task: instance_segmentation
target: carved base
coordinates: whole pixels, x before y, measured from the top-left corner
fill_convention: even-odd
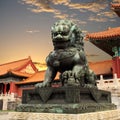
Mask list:
[[[17,106],[16,111],[18,111],[23,112],[21,111],[28,112],[35,112],[60,113],[79,113],[92,112],[106,110],[112,110],[116,108],[117,107],[113,104],[111,104],[111,96],[110,92],[96,89],[88,88],[83,88],[79,86],[65,86],[67,87],[51,88],[53,87],[44,88],[40,88],[32,90],[27,90],[23,91],[22,105]]]

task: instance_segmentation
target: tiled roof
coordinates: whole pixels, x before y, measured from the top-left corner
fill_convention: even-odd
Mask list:
[[[110,5],[114,8],[119,8],[120,10],[120,3],[114,3]]]
[[[114,3],[110,5],[113,7],[111,8],[115,11],[113,12],[117,12],[116,13],[120,18],[120,3]]]
[[[100,75],[104,74],[102,75],[107,74],[112,74],[112,60],[105,60],[107,61],[103,61],[97,62],[89,63],[89,68],[93,70],[94,71],[96,75]]]
[[[17,71],[11,71],[12,74],[18,76],[27,77],[31,77],[33,75],[28,73],[23,72],[25,73]]]
[[[22,81],[18,82],[15,83],[18,84],[25,84],[32,83],[43,82],[45,74],[46,71],[44,70],[45,71],[40,71],[35,73],[35,74],[28,78]],[[55,79],[59,79],[59,73],[58,73],[55,78]]]
[[[5,64],[1,64],[0,67],[0,76],[2,76],[8,73],[9,72],[10,72],[13,74],[22,76],[21,75],[28,77],[26,76],[32,76],[29,74],[24,72],[20,72],[20,70],[24,68],[30,63],[35,71],[37,71],[37,67],[36,69],[34,65],[32,62],[30,57],[28,57],[28,58],[16,61],[7,63]]]
[[[93,40],[103,40],[110,39],[118,37],[120,38],[120,27],[116,27],[118,28],[111,28],[105,31],[100,32],[88,33],[86,36],[86,40],[92,39]]]

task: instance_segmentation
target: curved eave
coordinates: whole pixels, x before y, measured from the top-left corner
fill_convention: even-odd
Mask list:
[[[10,62],[11,63],[1,64],[0,67],[0,76],[1,76],[8,73],[9,71],[13,71],[17,72],[12,74],[16,74],[18,75],[22,76],[20,75],[27,77],[28,77],[30,73],[28,73],[28,74],[24,72],[24,73],[23,75],[21,71],[24,69],[26,69],[27,65],[31,65],[31,66],[33,69],[34,73],[37,72],[38,72],[38,70],[33,63],[30,57],[28,57],[28,58],[16,61]]]
[[[0,74],[0,77],[3,78],[11,76],[20,77],[22,77],[27,78],[33,76],[31,74],[25,73],[14,71],[8,71],[2,74]]]
[[[30,77],[22,81],[14,83],[17,84],[27,84],[34,83],[43,82],[44,80],[45,72],[47,71],[44,70],[42,71],[40,71],[36,73]],[[55,78],[55,80],[58,80],[59,78],[59,74],[58,72]]]
[[[119,4],[117,3],[115,4],[111,4],[112,9],[120,18],[120,2]]]
[[[120,39],[120,27],[115,27],[117,28],[110,28],[104,31],[99,32],[89,33],[86,35],[86,41],[87,39],[100,40],[107,40],[111,39],[109,40],[114,39]]]
[[[7,71],[0,73],[0,77],[6,76],[8,73],[8,71]]]
[[[28,82],[30,81],[27,81],[23,80],[25,81],[15,82],[16,85],[28,84],[32,84],[35,83],[33,84],[43,82],[43,80],[32,81]]]
[[[120,33],[117,35],[118,34],[114,35],[108,35],[104,36],[100,35],[92,35],[92,34],[87,36],[88,39],[93,40],[116,40],[120,39]]]
[[[120,39],[115,39],[117,40],[113,39],[102,39],[104,40],[96,39],[89,39],[89,41],[99,48],[101,49],[110,55],[113,56],[114,54],[112,50],[113,47],[116,46],[120,46]]]
[[[116,27],[118,28],[109,28],[109,29],[105,31],[92,33],[88,33],[86,36],[86,39],[85,40],[89,41],[99,48],[101,49],[110,55],[112,56],[115,54],[112,52],[112,48],[115,46],[120,46],[120,27]]]
[[[34,74],[30,77],[22,81],[14,83],[17,84],[28,84],[32,83],[43,82],[44,78],[45,71],[41,71],[39,72],[38,72]]]
[[[16,71],[11,71],[12,74],[18,76],[22,77],[26,77],[27,78],[32,76],[32,74],[24,73]]]

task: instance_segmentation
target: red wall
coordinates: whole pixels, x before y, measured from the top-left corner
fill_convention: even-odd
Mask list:
[[[34,89],[34,87],[29,87],[27,88],[18,88],[18,92],[17,90],[18,97],[22,97],[22,91],[25,90],[30,89]]]
[[[25,90],[29,89],[33,89],[35,87],[29,87],[23,88],[18,86],[13,82],[11,82],[10,85],[10,93],[15,93],[19,96],[17,97],[22,97],[22,91]]]
[[[17,87],[14,82],[11,82],[10,85],[10,93],[17,93],[18,88]]]
[[[113,60],[113,74],[116,73],[118,78],[120,78],[120,57],[114,57]]]

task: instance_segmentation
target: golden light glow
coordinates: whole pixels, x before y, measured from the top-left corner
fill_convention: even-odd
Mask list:
[[[47,67],[45,63],[41,63],[35,62],[37,63],[34,63],[36,67],[39,71],[46,70],[47,68]]]

